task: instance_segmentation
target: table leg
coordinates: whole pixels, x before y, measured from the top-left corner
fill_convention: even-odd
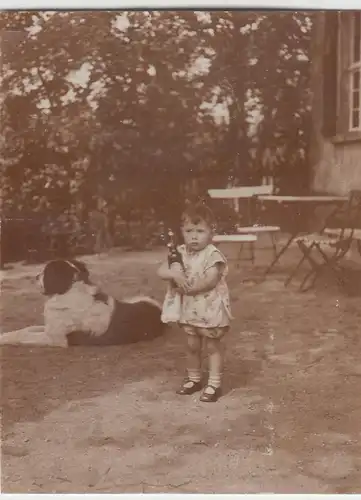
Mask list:
[[[239,250],[237,254],[236,263],[236,268],[238,269],[240,267],[241,255],[243,251],[244,245],[245,244],[241,243],[240,246]]]
[[[252,240],[250,243],[250,259],[252,263],[253,265],[255,261],[255,250],[254,243]],[[241,243],[239,251],[237,256],[236,263],[236,267],[239,268],[241,259],[241,255],[243,251],[245,243]]]
[[[254,266],[255,260],[255,248],[254,243],[252,240],[250,243],[250,249],[251,261]]]
[[[277,242],[275,234],[273,232],[269,234],[271,235],[271,241],[273,249],[274,256],[276,257],[277,255]]]

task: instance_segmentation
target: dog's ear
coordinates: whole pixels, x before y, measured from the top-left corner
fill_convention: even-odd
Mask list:
[[[90,283],[89,271],[87,267],[83,262],[78,260],[73,259],[68,261],[73,266],[77,269],[78,273],[77,279],[87,284],[91,284]]]
[[[46,264],[43,274],[43,284],[44,294],[47,295],[63,294],[67,292],[71,287],[75,277],[77,270],[66,261],[62,260],[55,260]]]

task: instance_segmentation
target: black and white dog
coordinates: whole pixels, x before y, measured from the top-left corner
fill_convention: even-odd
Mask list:
[[[150,340],[162,335],[164,331],[164,325],[161,321],[161,305],[150,297],[134,297],[128,300],[120,301],[104,293],[89,280],[89,272],[85,264],[77,260],[54,260],[47,263],[42,273],[36,277],[46,298],[44,309],[44,326],[30,327],[0,335],[0,345],[8,344],[15,345],[24,344],[65,347],[78,345],[91,346],[119,345],[134,343],[145,340]]]

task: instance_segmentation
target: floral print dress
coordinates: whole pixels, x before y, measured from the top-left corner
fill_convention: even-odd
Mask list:
[[[176,322],[197,327],[212,328],[228,326],[232,318],[230,304],[229,293],[225,278],[228,272],[228,268],[226,258],[213,244],[209,244],[206,248],[198,252],[188,252],[185,245],[178,246],[178,249],[183,259],[187,280],[190,285],[196,283],[198,279],[202,279],[206,271],[218,263],[223,264],[222,269],[222,276],[215,288],[209,291],[195,295],[181,295],[170,283],[165,298],[162,313],[162,322],[167,323]]]

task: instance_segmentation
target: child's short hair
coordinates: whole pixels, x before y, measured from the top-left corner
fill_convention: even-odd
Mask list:
[[[213,213],[211,209],[203,202],[199,202],[194,204],[188,204],[183,212],[181,216],[181,225],[183,225],[187,220],[194,224],[198,224],[201,222],[205,222],[209,227],[214,228],[215,226],[215,218]]]

